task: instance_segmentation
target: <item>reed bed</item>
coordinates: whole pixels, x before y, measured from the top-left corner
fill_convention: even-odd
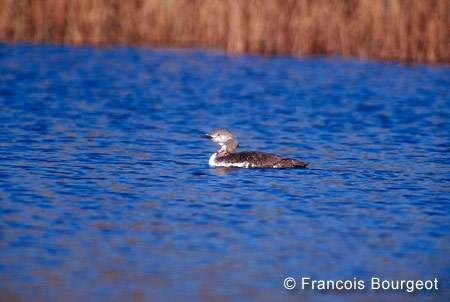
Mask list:
[[[449,20],[450,0],[124,0],[0,0],[0,41],[23,42],[107,45],[112,44],[123,44],[182,47],[210,47],[223,49],[230,53],[293,54],[298,56],[325,54],[433,63],[450,61]]]

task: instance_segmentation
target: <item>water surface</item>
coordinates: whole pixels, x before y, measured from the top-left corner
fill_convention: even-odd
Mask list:
[[[269,58],[254,56],[232,57],[210,51],[153,50],[134,48],[105,48],[16,45],[0,45],[0,297],[9,301],[21,300],[74,301],[176,300],[180,301],[219,300],[261,301],[314,299],[325,300],[397,299],[446,300],[449,296],[450,188],[450,68],[446,66],[428,66],[334,58]],[[216,146],[199,135],[216,127],[226,127],[237,133],[242,150],[263,150],[311,162],[308,170],[212,169],[206,162]],[[368,292],[343,294],[302,291],[288,292],[281,286],[286,276],[326,279],[367,279],[374,275],[389,279],[425,279],[438,277],[443,288],[438,293],[413,295]]]

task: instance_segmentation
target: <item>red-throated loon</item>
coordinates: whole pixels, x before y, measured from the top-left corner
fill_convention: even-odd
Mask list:
[[[239,145],[239,144],[235,136],[229,131],[225,129],[214,130],[211,134],[206,134],[205,137],[220,145],[221,147],[219,151],[212,154],[209,160],[209,165],[215,167],[231,167],[254,168],[307,168],[308,163],[295,159],[285,158],[275,155],[262,152],[254,151],[235,152]]]

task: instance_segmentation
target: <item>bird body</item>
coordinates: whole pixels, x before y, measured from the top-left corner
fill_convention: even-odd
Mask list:
[[[268,153],[256,151],[251,151],[235,152],[239,145],[238,141],[230,131],[224,129],[214,130],[213,134],[207,134],[206,136],[213,141],[219,144],[221,147],[219,151],[212,154],[209,160],[209,165],[213,167],[229,167],[252,168],[307,168],[308,163],[295,159],[280,157],[280,156]]]

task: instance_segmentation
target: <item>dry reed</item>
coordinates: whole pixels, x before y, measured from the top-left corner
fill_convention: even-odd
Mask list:
[[[289,54],[298,55],[328,54],[433,63],[450,61],[449,28],[450,0],[221,0],[20,0],[0,0],[0,41],[79,44],[133,44],[155,46],[193,46],[221,48],[231,53]]]

